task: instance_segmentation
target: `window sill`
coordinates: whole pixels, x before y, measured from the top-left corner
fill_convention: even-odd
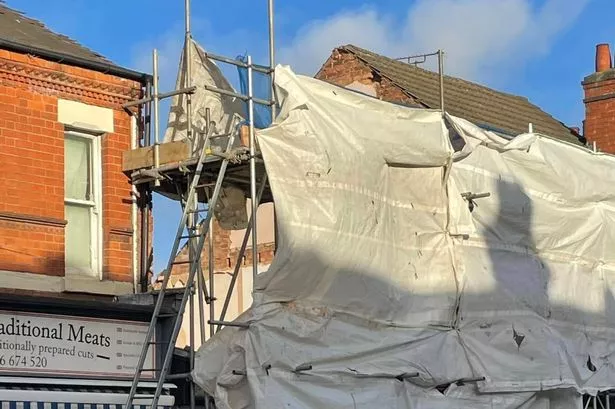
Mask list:
[[[64,279],[64,292],[77,292],[94,294],[115,295],[133,294],[133,284],[129,282],[124,282],[104,280],[102,281],[94,277],[76,276],[66,276]]]

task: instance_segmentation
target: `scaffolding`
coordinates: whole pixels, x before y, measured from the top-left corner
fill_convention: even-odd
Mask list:
[[[243,128],[234,125],[230,134],[219,135],[207,109],[203,143],[197,145],[193,126],[192,97],[197,88],[193,81],[191,69],[192,55],[192,41],[190,0],[185,0],[185,33],[183,54],[186,86],[170,92],[161,93],[159,88],[158,51],[153,49],[153,82],[146,85],[145,98],[124,105],[125,109],[142,105],[141,129],[142,133],[140,148],[151,148],[153,152],[153,166],[134,170],[130,175],[134,193],[141,210],[141,229],[140,292],[148,292],[149,282],[147,275],[151,261],[148,255],[150,245],[148,241],[152,191],[175,197],[181,205],[182,215],[177,228],[173,246],[158,289],[153,314],[134,375],[126,407],[131,407],[138,401],[148,400],[156,408],[164,385],[169,380],[185,380],[189,386],[190,408],[196,408],[196,387],[191,377],[195,361],[195,307],[198,311],[201,343],[205,342],[206,324],[211,337],[224,326],[240,325],[225,320],[244,256],[251,236],[253,278],[258,274],[258,240],[256,228],[257,208],[261,200],[272,201],[265,170],[256,148],[254,118],[255,103],[271,108],[271,120],[275,119],[276,109],[273,87],[274,55],[274,0],[268,0],[269,66],[253,64],[250,54],[245,62],[207,52],[205,57],[210,60],[231,65],[247,70],[247,95],[200,83],[206,90],[247,102],[248,145],[246,150],[236,149],[233,145]],[[223,184],[228,182],[241,186],[247,196],[251,198],[250,216],[232,273],[230,284],[217,319],[216,299],[214,291],[213,217]],[[192,143],[191,157],[179,163],[160,164],[160,101],[177,95],[186,96],[186,139]],[[189,314],[188,372],[171,373],[172,359],[186,306]],[[175,291],[180,293],[181,299],[174,314],[162,313],[164,300],[169,291],[169,281],[174,267],[183,264],[188,265],[188,276],[183,288]],[[268,75],[271,83],[270,101],[254,97],[254,72]],[[139,382],[149,376],[157,381],[156,393],[146,396],[139,393]],[[144,368],[147,356],[159,347],[164,351],[154,368]],[[209,255],[208,271],[209,285],[205,282],[201,256],[207,238]],[[226,137],[226,150],[213,153],[210,143],[220,137]],[[161,339],[155,335],[162,324],[171,329],[169,339]],[[179,251],[188,247],[188,260],[178,260]],[[204,315],[207,305],[210,319],[205,324]],[[205,397],[205,407],[211,406],[210,398]]]

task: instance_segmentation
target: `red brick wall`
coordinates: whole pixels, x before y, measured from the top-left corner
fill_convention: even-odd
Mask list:
[[[230,252],[230,230],[223,230],[214,219],[213,227],[214,249],[214,266],[216,270],[220,270],[227,271],[229,263],[228,260]],[[204,272],[208,271],[209,265],[209,252],[208,247],[209,239],[206,237],[201,257],[201,265]],[[188,272],[189,266],[188,264],[179,264],[174,267],[173,271],[173,275],[184,275]],[[178,261],[188,260],[188,248],[184,247],[177,258]]]
[[[331,55],[316,75],[316,78],[345,87],[355,82],[363,84],[373,86],[378,98],[386,101],[411,105],[420,105],[416,100],[406,93],[399,87],[387,78],[382,76],[377,72],[373,70],[364,62],[351,53],[342,49],[335,49]]]
[[[584,126],[584,135],[590,145],[595,141],[598,149],[604,152],[615,153],[615,69],[601,73],[592,75],[586,78],[583,84],[585,96],[585,108],[586,114]]]
[[[102,136],[103,191],[103,226],[104,250],[103,271],[106,279],[132,282],[130,185],[121,170],[121,153],[130,148],[131,133],[129,116],[120,105],[141,95],[139,83],[88,70],[64,65],[17,53],[0,50],[0,162],[3,167],[3,175],[0,179],[0,270],[6,270],[60,276],[64,274],[64,126],[57,122],[57,108],[58,98],[77,101],[114,110],[114,133]]]

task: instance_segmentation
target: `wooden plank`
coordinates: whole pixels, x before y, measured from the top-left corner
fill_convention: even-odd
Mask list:
[[[125,151],[122,156],[122,170],[125,172],[143,168],[148,168],[154,166],[154,148],[152,146]],[[185,141],[176,141],[159,144],[159,164],[161,165],[169,163],[182,161],[190,158],[189,144]]]

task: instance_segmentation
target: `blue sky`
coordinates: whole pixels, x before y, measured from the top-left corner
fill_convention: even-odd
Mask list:
[[[335,46],[350,43],[393,57],[444,49],[446,53],[445,70],[449,73],[504,91],[524,96],[570,126],[581,126],[583,114],[581,79],[594,70],[595,44],[615,40],[615,1],[610,0],[338,0],[276,0],[276,46],[279,63],[290,64],[299,73],[314,74]],[[102,1],[80,0],[6,0],[6,4],[42,21],[53,30],[66,35],[102,54],[119,65],[150,72],[152,47],[159,48],[162,86],[167,89],[173,87],[183,36],[183,0],[110,0]],[[194,38],[209,51],[232,56],[248,53],[253,55],[255,62],[267,63],[267,0],[192,0]],[[179,212],[177,204],[158,198],[155,202],[155,257],[157,270],[166,262]]]

